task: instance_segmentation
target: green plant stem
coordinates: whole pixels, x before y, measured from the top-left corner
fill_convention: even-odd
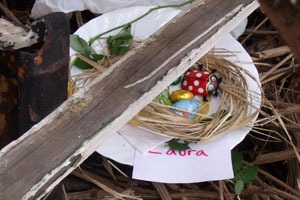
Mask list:
[[[93,37],[89,40],[89,45],[93,44],[94,42],[102,36],[108,33],[118,29],[122,28],[127,25],[130,24],[131,24],[141,19],[149,14],[154,11],[159,9],[166,8],[178,8],[186,5],[191,3],[195,1],[196,0],[190,0],[180,4],[175,4],[169,5],[159,6],[149,9],[146,13],[131,21],[127,23],[116,27],[104,32],[97,35]]]

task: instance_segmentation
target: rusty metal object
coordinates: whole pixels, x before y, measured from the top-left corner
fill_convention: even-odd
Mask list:
[[[35,20],[30,30],[38,35],[37,43],[30,47],[12,51],[1,51],[0,54],[0,149],[32,127],[51,112],[65,100],[67,99],[67,88],[69,69],[68,71],[69,53],[69,22],[64,13],[54,13]],[[16,46],[7,47],[6,49],[14,49]],[[24,46],[20,42],[18,46]],[[23,40],[19,38],[19,41]]]
[[[68,71],[69,53],[69,23],[67,17],[62,13],[54,13],[38,19],[34,28],[38,28],[37,32],[43,30],[45,34],[45,41],[41,49],[37,52],[33,53],[22,51],[19,52],[18,61],[19,66],[18,71],[19,84],[18,123],[18,130],[19,134],[26,132],[30,127],[37,123],[67,99],[67,86],[69,70]]]
[[[1,52],[0,61],[0,149],[10,142],[18,137],[17,130],[17,110],[18,88],[17,67],[12,65],[12,63],[15,59],[15,55],[11,52]]]

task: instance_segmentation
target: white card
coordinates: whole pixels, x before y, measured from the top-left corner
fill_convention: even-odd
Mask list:
[[[183,151],[175,151],[168,148],[164,144],[157,147],[143,155],[136,151],[133,173],[133,178],[135,179],[158,182],[171,183],[188,183],[230,179],[234,177],[231,160],[231,149],[226,145],[219,144],[219,142],[212,142],[216,144],[210,145],[213,143],[204,143],[190,144],[191,149]],[[218,148],[214,147],[218,146]]]
[[[135,154],[136,149],[129,143],[127,141],[124,137],[117,133],[115,133],[110,137],[100,146],[98,148],[96,151],[100,154],[104,156],[114,160],[120,163],[128,165],[133,165]]]
[[[165,142],[170,140],[170,138],[169,138],[155,134],[143,129],[127,123],[118,131],[123,137],[141,153],[143,154],[157,146]]]

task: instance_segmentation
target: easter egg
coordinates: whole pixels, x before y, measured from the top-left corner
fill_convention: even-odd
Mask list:
[[[129,122],[134,125],[138,126],[141,125],[141,122],[134,118],[132,118]]]
[[[199,113],[201,114],[205,114],[204,115],[208,113],[210,108],[210,104],[209,103],[202,100],[198,101],[201,103],[201,108],[199,109]],[[195,119],[199,121],[200,121],[206,118],[207,117],[203,116],[198,115]]]
[[[172,105],[172,102],[170,98],[170,94],[169,89],[166,89],[160,93],[154,100],[153,98],[153,102],[159,103],[165,105]]]
[[[172,105],[173,107],[184,110],[188,111],[193,112],[200,108],[202,105],[198,100],[194,99],[184,99],[182,100],[181,100]],[[172,110],[172,111],[184,117],[186,117],[192,119],[196,118],[197,115],[181,111],[173,109]]]
[[[171,95],[170,96],[170,97],[172,101],[173,102],[175,103],[181,100],[188,99],[192,99],[194,98],[194,94],[192,92],[185,90],[175,90],[177,91],[173,91]]]
[[[181,81],[181,77],[179,77],[174,81],[173,81],[172,85],[176,85],[180,83]]]

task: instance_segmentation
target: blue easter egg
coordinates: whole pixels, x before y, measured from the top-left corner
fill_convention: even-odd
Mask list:
[[[181,100],[172,105],[173,107],[185,110],[192,112],[193,112],[201,107],[202,105],[198,100],[194,99],[184,99],[182,100]],[[178,110],[172,109],[172,111],[184,117],[188,117],[188,118],[192,119],[196,118],[197,115],[184,112]]]

